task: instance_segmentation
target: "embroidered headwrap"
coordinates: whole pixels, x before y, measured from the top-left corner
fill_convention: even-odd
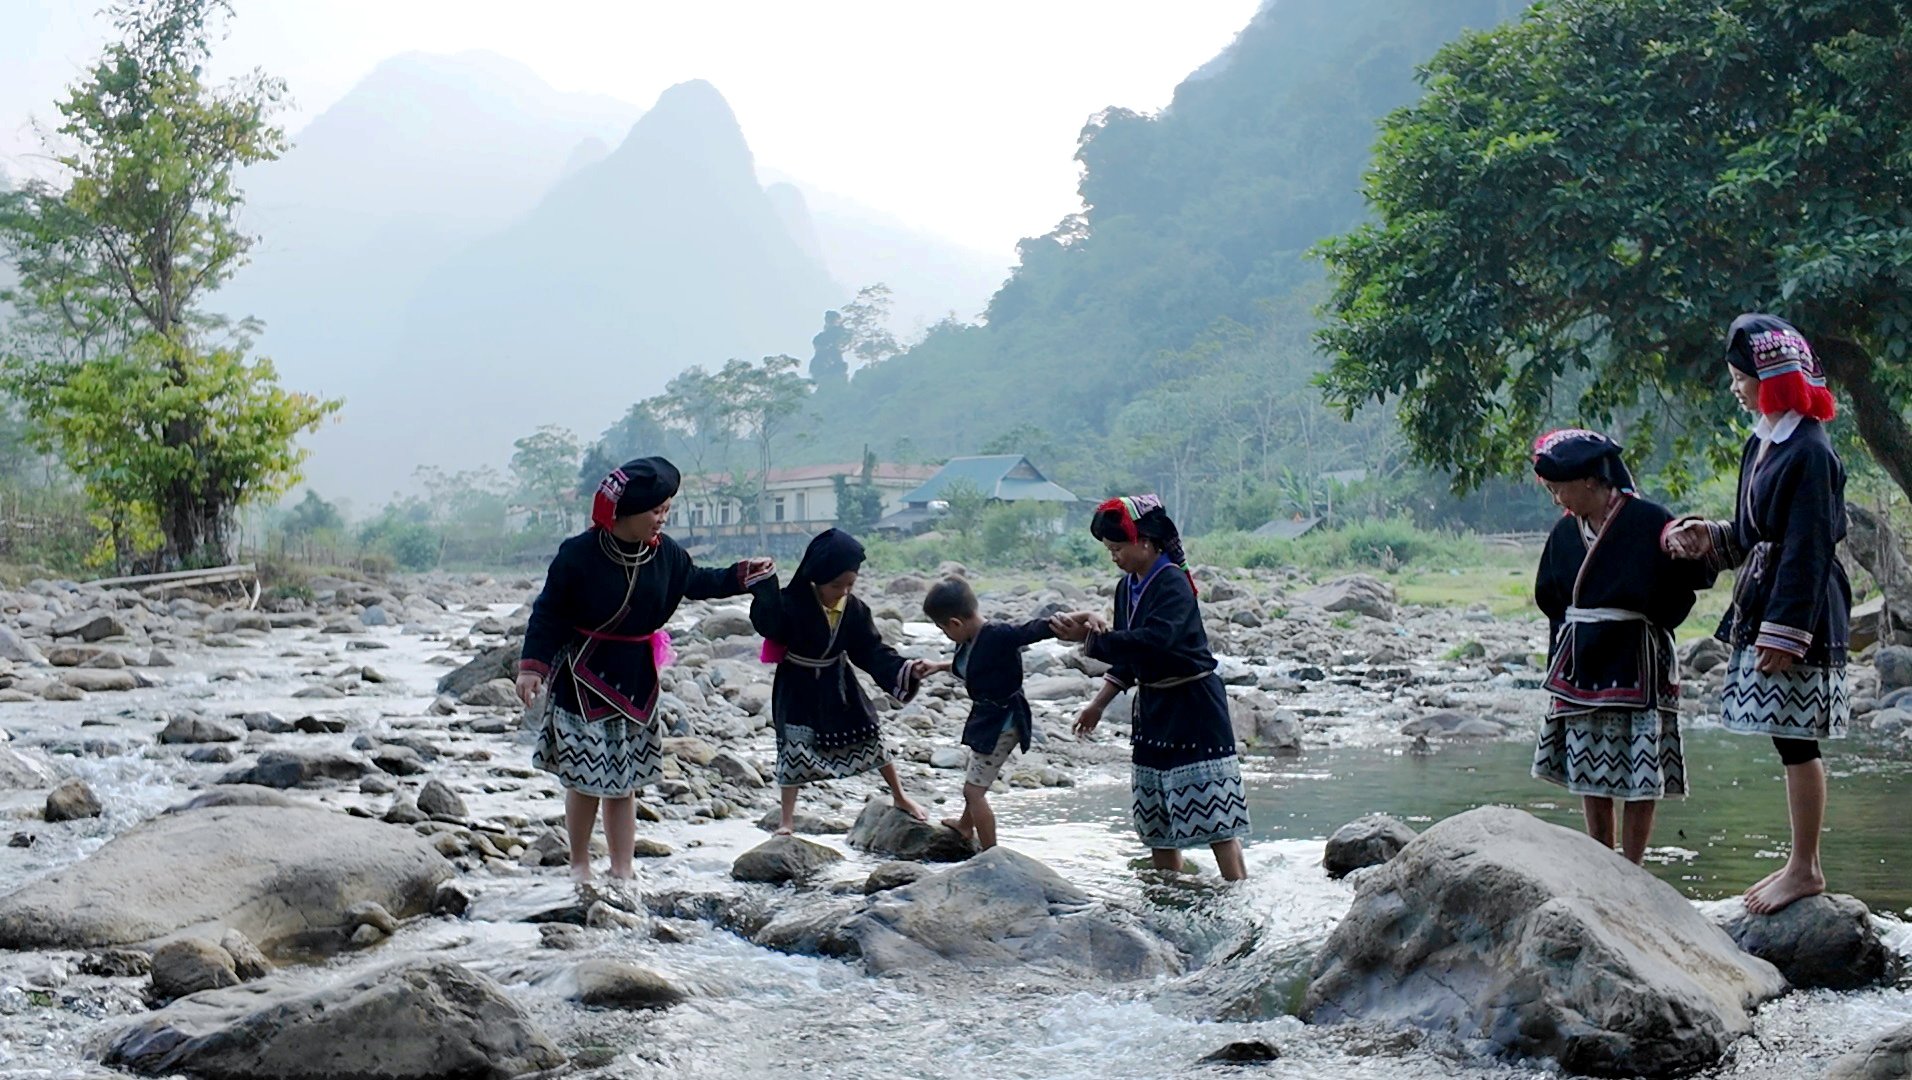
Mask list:
[[[605,477],[594,496],[591,517],[592,527],[608,530],[618,518],[655,509],[677,493],[681,480],[679,470],[663,457],[648,457],[627,461]]]
[[[1836,414],[1836,402],[1827,387],[1824,371],[1803,335],[1794,326],[1770,314],[1748,313],[1735,318],[1729,330],[1726,360],[1733,368],[1759,379],[1758,407],[1762,413],[1772,415],[1795,412],[1822,422],[1832,420]]]
[[[1532,454],[1534,471],[1543,480],[1559,483],[1594,477],[1621,492],[1634,492],[1634,482],[1622,458],[1622,447],[1604,435],[1587,429],[1570,428],[1549,432],[1535,441]]]
[[[1186,574],[1193,589],[1195,584],[1177,528],[1166,512],[1159,497],[1150,494],[1109,499],[1098,506],[1091,519],[1090,532],[1096,539],[1111,542],[1137,542],[1145,539],[1154,542],[1171,563]]]

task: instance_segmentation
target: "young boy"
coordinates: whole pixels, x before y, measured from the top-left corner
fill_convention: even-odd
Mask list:
[[[996,821],[986,795],[1013,751],[1030,747],[1033,714],[1023,692],[1022,648],[1055,636],[1047,619],[1018,624],[985,621],[979,614],[977,596],[965,581],[951,577],[932,587],[924,601],[924,613],[957,647],[953,661],[937,668],[952,671],[962,680],[972,700],[972,710],[960,740],[971,752],[963,792],[966,807],[961,817],[942,822],[987,850],[996,845]]]

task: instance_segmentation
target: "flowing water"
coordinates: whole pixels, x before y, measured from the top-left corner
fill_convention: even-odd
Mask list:
[[[1194,969],[1182,977],[1128,985],[1070,984],[1020,973],[917,972],[872,979],[853,963],[782,955],[705,926],[675,946],[594,931],[598,955],[629,955],[690,990],[691,1001],[660,1015],[581,1012],[542,976],[568,962],[518,918],[565,898],[562,870],[478,875],[469,880],[482,894],[467,921],[419,920],[372,952],[331,962],[349,968],[425,952],[450,957],[501,979],[575,1058],[579,1077],[782,1077],[1071,1080],[1242,1075],[1238,1068],[1197,1065],[1202,1056],[1234,1040],[1266,1039],[1283,1058],[1260,1075],[1331,1080],[1499,1080],[1553,1075],[1545,1068],[1488,1062],[1451,1041],[1399,1032],[1310,1030],[1289,1015],[1312,957],[1347,908],[1353,890],[1320,872],[1322,837],[1363,812],[1390,812],[1420,826],[1483,802],[1513,805],[1567,825],[1579,824],[1574,799],[1527,777],[1528,744],[1509,741],[1441,746],[1428,757],[1369,747],[1249,761],[1255,835],[1247,851],[1252,880],[1238,887],[1217,884],[1206,852],[1192,860],[1207,875],[1195,882],[1153,876],[1127,820],[1125,781],[1114,769],[1069,788],[1015,791],[997,799],[1004,843],[1046,862],[1071,881],[1131,911],[1190,953]],[[1688,734],[1693,799],[1663,807],[1651,869],[1698,901],[1730,895],[1769,869],[1785,850],[1783,794],[1769,745],[1704,729]],[[10,729],[57,723],[73,765],[112,809],[104,820],[49,834],[33,848],[0,856],[0,892],[78,859],[220,770],[149,755],[147,741],[114,730],[115,715],[87,705],[6,717]],[[0,955],[0,1076],[42,1080],[118,1076],[94,1064],[101,1039],[143,1010],[131,991],[63,977],[66,960],[45,954]],[[1912,908],[1903,812],[1912,766],[1889,745],[1855,739],[1836,746],[1824,862],[1830,880],[1887,914]],[[1816,1075],[1827,1060],[1912,1015],[1912,991],[1898,987],[1853,993],[1799,992],[1769,1006],[1715,1077],[1790,1078]],[[255,648],[247,657],[257,681],[221,679],[218,658],[133,701],[154,709],[183,696],[215,706],[294,709],[292,674],[319,664],[327,646],[316,641],[283,647],[274,658]],[[727,892],[729,862],[764,835],[742,821],[644,826],[678,854],[642,866],[645,888]],[[440,644],[390,633],[375,661],[407,686],[424,687],[439,672],[425,661]],[[350,704],[371,730],[422,723],[422,690],[403,698]],[[521,791],[475,794],[474,813],[542,818],[556,808]],[[833,878],[858,881],[875,862],[851,852]],[[16,797],[0,802],[0,814],[24,823],[36,809]],[[492,752],[506,760],[525,751],[502,736]],[[1891,926],[1897,948],[1912,953],[1912,932]],[[305,969],[286,977],[317,982],[329,972]]]

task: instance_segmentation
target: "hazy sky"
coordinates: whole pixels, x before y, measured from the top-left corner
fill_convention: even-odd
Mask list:
[[[607,94],[646,107],[670,84],[693,78],[710,79],[729,100],[761,165],[962,243],[1008,256],[1017,238],[1043,233],[1075,206],[1074,140],[1086,117],[1109,104],[1153,111],[1163,106],[1180,80],[1227,45],[1261,0],[756,0],[543,0],[233,0],[238,15],[217,55],[215,73],[258,65],[287,79],[296,104],[290,131],[333,102],[382,59],[407,51],[492,50],[522,61],[559,89]],[[98,49],[108,29],[97,0],[0,0],[0,163],[18,175],[39,144],[29,121],[54,117],[53,101]]]

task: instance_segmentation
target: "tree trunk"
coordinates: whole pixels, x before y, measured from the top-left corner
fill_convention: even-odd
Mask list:
[[[1877,630],[1881,641],[1900,642],[1907,636],[1904,628],[1912,625],[1912,570],[1898,541],[1883,518],[1855,503],[1847,503],[1849,525],[1846,543],[1847,553],[1868,572],[1878,586],[1886,604]]]
[[[1874,361],[1863,347],[1853,342],[1835,338],[1820,340],[1818,352],[1825,364],[1827,375],[1847,394],[1859,434],[1876,460],[1903,492],[1912,497],[1912,428],[1889,394],[1877,381]]]

